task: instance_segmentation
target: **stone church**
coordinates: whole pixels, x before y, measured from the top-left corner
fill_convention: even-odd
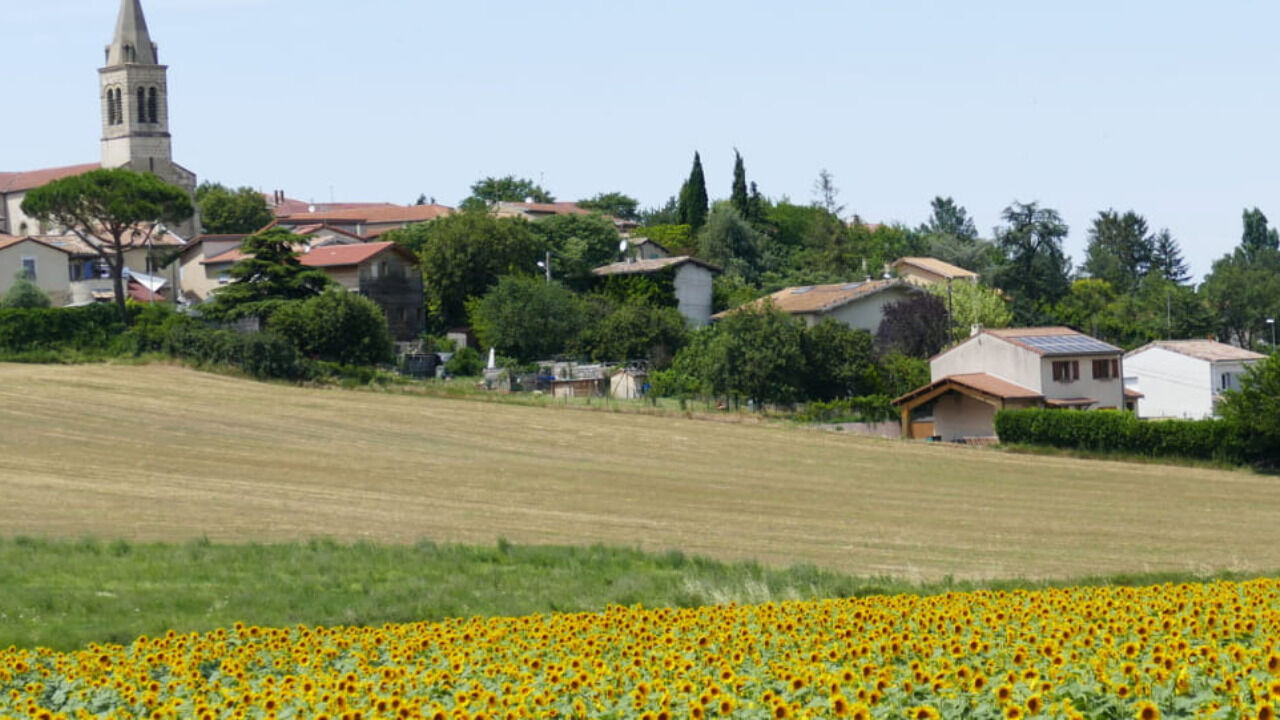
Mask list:
[[[113,40],[105,49],[105,66],[99,69],[102,136],[100,162],[20,172],[0,172],[0,234],[22,236],[47,234],[49,230],[21,212],[21,204],[26,192],[55,180],[101,168],[125,168],[154,174],[167,182],[187,190],[194,197],[196,174],[173,162],[168,106],[167,66],[160,64],[157,45],[151,39],[139,0],[122,0]],[[198,217],[171,229],[185,240],[194,237],[199,226]]]

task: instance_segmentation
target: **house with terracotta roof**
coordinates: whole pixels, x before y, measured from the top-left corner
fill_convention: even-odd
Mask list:
[[[1145,418],[1174,418],[1201,419],[1214,416],[1223,393],[1240,388],[1240,377],[1252,366],[1265,359],[1265,355],[1209,339],[1154,341],[1125,354],[1125,384],[1127,389],[1141,393],[1143,397],[1139,415]]]
[[[1133,390],[1126,392],[1123,380],[1123,350],[1067,327],[1037,327],[1029,328],[983,329],[930,359],[931,382],[894,400],[901,414],[904,437],[939,437],[947,442],[994,437],[994,416],[997,410],[1033,407],[1051,407],[1069,409],[1121,409],[1134,406],[1141,394]]]
[[[915,285],[927,286],[956,281],[978,282],[979,278],[978,274],[963,268],[932,257],[903,257],[893,262],[890,267],[901,278]]]
[[[669,278],[672,285],[677,307],[693,327],[702,327],[710,322],[713,305],[713,280],[715,275],[720,273],[721,269],[707,262],[688,256],[676,256],[645,259],[632,258],[593,269],[593,275],[607,282],[609,278],[644,275]]]
[[[300,256],[302,265],[322,270],[338,283],[353,292],[357,292],[371,299],[383,309],[392,337],[400,341],[410,341],[418,339],[425,327],[423,282],[416,254],[392,241],[366,243],[331,245],[311,248]]]
[[[879,329],[887,305],[907,298],[921,291],[902,280],[889,279],[807,286],[788,287],[742,306],[718,313],[712,318],[719,319],[741,308],[761,306],[771,302],[775,308],[800,318],[810,327],[829,317],[852,328],[866,330],[874,335]]]
[[[67,251],[29,236],[19,237],[0,234],[0,297],[11,288],[19,275],[23,275],[48,295],[55,306],[69,305],[71,299],[69,265],[70,257]]]

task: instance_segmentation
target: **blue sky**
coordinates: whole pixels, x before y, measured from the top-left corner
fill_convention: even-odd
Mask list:
[[[566,201],[616,189],[655,206],[677,191],[696,149],[702,153],[712,198],[728,196],[734,146],[744,154],[748,176],[770,197],[809,202],[819,170],[831,170],[848,211],[872,221],[920,223],[934,195],[950,195],[967,207],[986,236],[1011,200],[1036,201],[1060,211],[1072,229],[1066,249],[1080,262],[1090,220],[1102,208],[1133,209],[1174,232],[1198,275],[1239,240],[1241,209],[1256,205],[1280,222],[1280,150],[1275,139],[1280,98],[1280,3],[1252,2],[702,2],[415,2],[404,0],[143,0],[150,29],[169,72],[175,159],[204,179],[284,191],[301,199],[411,202],[420,192],[455,205],[478,177],[513,173],[532,178]],[[114,26],[117,0],[24,0],[4,10],[7,101],[0,137],[26,139],[0,148],[0,170],[23,170],[98,159],[97,69]]]

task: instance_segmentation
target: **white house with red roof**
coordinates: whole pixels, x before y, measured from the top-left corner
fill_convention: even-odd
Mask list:
[[[931,382],[893,401],[901,412],[904,437],[936,436],[948,441],[994,437],[994,417],[996,410],[1032,407],[1052,407],[1068,409],[1121,409],[1134,406],[1141,394],[1124,388],[1123,350],[1067,327],[1036,327],[1028,328],[984,329],[930,359]]]
[[[1252,366],[1266,358],[1263,354],[1208,339],[1155,341],[1125,354],[1125,383],[1127,389],[1143,393],[1139,415],[1145,418],[1174,418],[1201,419],[1214,416],[1223,392],[1239,389],[1241,376]]]
[[[154,174],[169,183],[185,189],[194,198],[196,174],[173,162],[168,107],[167,66],[160,64],[158,47],[151,39],[139,0],[121,0],[114,36],[105,53],[105,66],[98,70],[101,133],[100,138],[101,158],[99,162],[17,172],[0,172],[0,233],[16,236],[57,234],[57,228],[44,227],[21,211],[22,201],[28,191],[58,179],[85,173],[98,168],[125,168]],[[172,229],[184,238],[194,236],[199,225],[198,215]]]

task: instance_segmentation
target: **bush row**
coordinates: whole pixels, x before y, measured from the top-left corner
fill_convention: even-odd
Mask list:
[[[124,330],[116,306],[108,304],[96,304],[78,308],[0,308],[0,349],[8,353],[19,353],[48,350],[53,348],[83,350],[104,349]]]
[[[885,395],[868,395],[864,396],[838,399],[826,402],[816,401],[807,403],[804,408],[796,413],[795,419],[802,422],[883,422],[897,420],[898,412],[892,404],[892,398]]]
[[[1175,457],[1233,462],[1237,463],[1246,461],[1239,433],[1233,423],[1221,419],[1142,421],[1130,412],[1114,410],[1078,411],[1047,409],[1000,410],[995,417],[996,432],[1002,443],[1052,446],[1060,448],[1122,453],[1152,457]]]

